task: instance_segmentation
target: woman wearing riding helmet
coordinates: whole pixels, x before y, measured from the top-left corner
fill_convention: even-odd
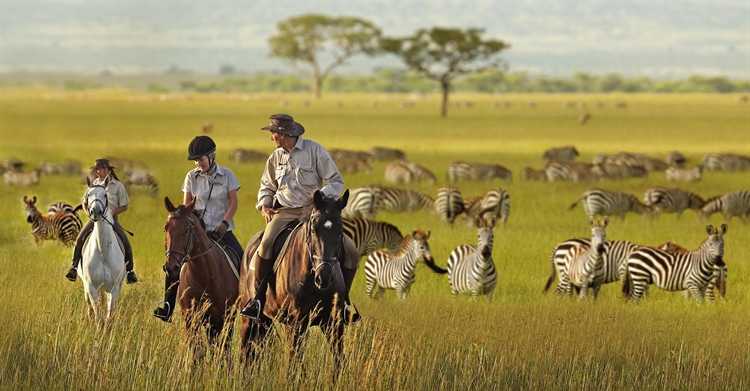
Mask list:
[[[216,164],[216,146],[213,140],[207,136],[197,136],[191,142],[188,148],[188,160],[194,161],[196,167],[186,174],[182,190],[184,194],[183,204],[189,204],[195,201],[194,208],[204,223],[207,234],[221,245],[237,259],[241,258],[243,249],[232,231],[234,227],[233,218],[237,210],[238,204],[237,192],[240,187],[238,180],[230,169]],[[168,322],[175,308],[176,297],[179,280],[179,273],[172,275],[168,272],[165,278],[165,294],[164,303],[154,311],[154,316]]]

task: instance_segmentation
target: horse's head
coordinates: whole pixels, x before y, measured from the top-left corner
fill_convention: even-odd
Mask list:
[[[175,207],[169,198],[164,198],[165,207],[168,212],[167,221],[164,228],[165,232],[165,253],[166,259],[164,270],[169,274],[179,273],[180,268],[183,262],[188,258],[196,239],[194,231],[200,229],[200,223],[197,217],[193,212],[194,202],[187,205],[180,205]]]
[[[333,275],[335,263],[340,261],[338,257],[343,254],[343,234],[341,212],[348,202],[349,192],[347,189],[339,199],[325,197],[322,192],[316,191],[313,198],[315,210],[309,221],[311,237],[309,242],[311,247],[312,266],[314,274],[314,282],[317,289],[328,290],[333,286]]]
[[[23,201],[25,205],[26,217],[27,223],[32,223],[34,217],[40,214],[40,213],[36,207],[37,196],[32,196],[31,200],[27,196],[23,196]]]
[[[87,178],[88,189],[84,198],[85,208],[92,221],[96,222],[105,217],[108,209],[108,200],[106,191],[106,187],[109,182],[109,178],[101,185],[92,185],[89,179]]]

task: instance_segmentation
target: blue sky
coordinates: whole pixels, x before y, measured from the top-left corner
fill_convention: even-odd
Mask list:
[[[424,26],[485,27],[487,35],[509,41],[513,46],[503,57],[512,69],[562,75],[583,71],[599,73],[610,72],[661,77],[677,77],[695,73],[750,78],[750,1],[717,0],[709,1],[615,1],[581,0],[577,1],[405,0],[346,1],[234,0],[204,2],[175,0],[0,0],[0,70],[16,69],[98,71],[105,69],[120,71],[160,71],[172,65],[199,71],[214,72],[224,63],[245,70],[294,71],[285,63],[269,58],[266,42],[277,21],[290,16],[310,12],[365,17],[380,25],[386,34],[402,35]],[[371,60],[357,59],[344,72],[363,72],[374,66],[399,64],[390,58]]]

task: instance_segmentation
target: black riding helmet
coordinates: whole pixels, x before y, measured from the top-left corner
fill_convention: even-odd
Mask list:
[[[210,137],[201,135],[202,136],[196,136],[190,143],[188,149],[188,156],[187,160],[196,160],[202,157],[202,156],[206,156],[216,151],[216,145]]]

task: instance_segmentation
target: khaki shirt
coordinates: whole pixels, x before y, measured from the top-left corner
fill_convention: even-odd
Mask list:
[[[119,181],[109,176],[109,182],[104,190],[106,190],[108,206],[111,210],[117,208],[127,206],[129,202],[128,195],[124,185]],[[92,185],[104,185],[106,179],[101,179],[97,177],[93,180]],[[82,203],[85,205],[86,192],[84,192]]]
[[[275,149],[268,159],[261,178],[256,207],[259,211],[264,205],[271,208],[276,200],[281,206],[289,208],[307,207],[312,204],[313,195],[316,190],[320,190],[328,197],[338,197],[344,186],[343,179],[335,163],[327,151],[319,143],[299,137],[291,152],[288,152],[282,148]]]
[[[230,191],[239,190],[240,185],[235,175],[230,169],[217,164],[214,169],[208,173],[203,173],[197,168],[190,171],[186,175],[182,189],[183,193],[190,193],[195,200],[194,208],[200,212],[203,216],[203,220],[208,231],[213,231],[220,225],[229,206],[229,200],[228,196]],[[234,224],[233,219],[229,221],[229,230],[234,230]],[[210,187],[213,182],[213,188]]]

